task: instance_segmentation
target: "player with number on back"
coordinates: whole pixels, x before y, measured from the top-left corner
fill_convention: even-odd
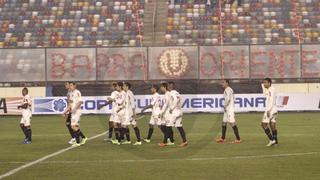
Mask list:
[[[234,132],[236,138],[237,139],[231,142],[233,143],[239,143],[241,142],[239,133],[238,128],[236,124],[235,116],[234,111],[234,93],[232,89],[229,85],[230,85],[229,80],[223,80],[222,85],[224,89],[224,112],[222,126],[222,136],[218,139],[216,139],[216,142],[219,143],[224,143],[226,138],[227,123],[228,124],[230,124]]]
[[[22,93],[23,97],[21,105],[20,105],[16,108],[21,109],[22,109],[22,117],[20,122],[20,126],[25,136],[25,138],[23,142],[25,144],[31,144],[32,142],[32,138],[31,121],[32,114],[31,107],[31,99],[29,95],[28,94],[28,88],[24,87],[22,90]]]
[[[266,109],[263,116],[262,120],[261,125],[264,130],[265,133],[269,139],[270,140],[267,146],[271,146],[279,144],[278,143],[277,132],[276,123],[277,115],[276,98],[276,94],[275,89],[272,85],[272,81],[270,78],[266,78],[263,80],[263,84],[261,84],[263,91],[263,92],[266,97]],[[269,125],[272,131],[272,134],[268,126]]]

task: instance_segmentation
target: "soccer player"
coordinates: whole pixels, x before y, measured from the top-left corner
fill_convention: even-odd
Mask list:
[[[122,124],[125,129],[125,134],[127,138],[128,142],[129,140],[128,145],[130,142],[130,135],[128,126],[131,125],[132,125],[133,129],[134,129],[137,140],[133,145],[140,145],[142,144],[141,140],[140,131],[137,125],[136,118],[135,120],[136,115],[135,108],[135,100],[133,92],[129,89],[131,89],[131,85],[129,82],[125,82],[123,88],[126,93],[125,112],[125,116],[124,123],[122,123]]]
[[[21,109],[22,109],[22,117],[20,122],[20,126],[25,136],[25,138],[23,142],[25,144],[31,144],[32,142],[32,138],[31,121],[32,114],[31,107],[31,99],[29,95],[28,94],[28,88],[24,87],[22,90],[22,93],[23,97],[21,105],[20,105],[16,108]]]
[[[161,121],[163,120],[159,117],[161,109],[160,104],[161,106],[161,98],[158,92],[159,91],[159,87],[156,85],[152,85],[150,90],[152,94],[151,101],[150,105],[149,105],[145,107],[141,110],[141,113],[145,113],[143,112],[151,107],[152,111],[151,117],[149,123],[149,127],[148,134],[146,139],[143,140],[148,143],[152,142],[151,141],[151,138],[154,130],[154,126],[159,126],[159,127],[164,134],[165,132],[165,127],[166,129],[165,123],[166,125],[165,121]]]
[[[70,87],[69,82],[66,82],[65,84],[65,88],[67,91],[67,100],[68,106],[64,112],[63,114],[65,118],[66,122],[66,126],[71,136],[71,138],[69,142],[67,142],[71,145],[75,143],[76,139],[75,139],[73,131],[71,127],[71,113],[68,111],[70,103]]]
[[[170,102],[172,97],[168,88],[168,83],[164,82],[162,82],[160,88],[161,92],[164,93],[164,97],[163,102],[160,113],[159,118],[163,119],[161,120],[167,123],[166,124],[164,131],[164,137],[163,142],[159,143],[159,146],[162,147],[169,145],[174,145],[174,141],[173,134],[172,126],[166,126],[169,125],[170,117]],[[168,138],[171,141],[169,142],[168,143]]]
[[[182,139],[182,143],[178,146],[183,147],[184,147],[188,145],[185,132],[182,123],[182,118],[183,114],[182,107],[182,99],[180,93],[176,91],[174,82],[169,82],[169,84],[168,89],[170,90],[170,94],[172,99],[170,102],[169,112],[170,114],[170,118],[168,123],[167,124],[168,127],[173,127],[173,126],[177,128],[179,132]]]
[[[120,143],[123,138],[123,130],[121,127],[121,122],[125,121],[124,120],[125,110],[125,104],[126,94],[124,90],[123,92],[123,84],[122,82],[118,82],[116,87],[116,91],[118,92],[114,100],[115,102],[115,115],[113,119],[114,124],[114,128],[116,139],[114,140],[112,140],[112,144],[119,145],[120,145]]]
[[[234,93],[232,89],[229,85],[229,80],[223,80],[222,85],[224,89],[224,112],[222,126],[222,136],[218,139],[215,141],[218,143],[224,143],[225,141],[226,136],[227,124],[230,124],[234,132],[236,139],[231,143],[239,143],[241,142],[239,133],[238,128],[236,124],[234,110]]]
[[[108,126],[109,128],[108,133],[108,137],[105,139],[103,140],[111,142],[112,138],[112,134],[114,129],[114,120],[116,111],[115,108],[116,107],[115,98],[118,96],[116,95],[120,92],[116,91],[116,89],[117,83],[112,83],[111,88],[112,92],[110,97],[107,98],[107,103],[98,107],[99,110],[103,107],[108,105],[112,103],[112,110],[109,121]]]
[[[83,103],[81,95],[81,93],[77,88],[76,90],[76,86],[75,82],[71,82],[70,84],[69,82],[70,92],[70,103],[69,112],[71,112],[71,127],[73,130],[74,136],[76,140],[76,142],[71,146],[75,147],[86,144],[87,138],[82,132],[80,129],[80,123],[79,125],[81,114],[82,114],[81,109],[81,104]],[[81,136],[81,140],[80,142],[80,138]]]
[[[269,78],[265,78],[263,81],[262,87],[264,95],[266,96],[266,109],[263,116],[261,125],[264,130],[265,133],[269,139],[270,140],[267,146],[271,146],[279,144],[278,143],[277,133],[276,122],[277,115],[276,98],[276,94],[275,89],[272,85],[272,80]],[[269,128],[268,125],[269,125],[272,131],[272,135]]]

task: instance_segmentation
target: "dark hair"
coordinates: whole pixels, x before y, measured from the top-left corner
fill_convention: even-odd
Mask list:
[[[169,81],[168,84],[176,85],[175,84],[173,81]]]
[[[116,81],[115,83],[114,81],[112,84],[113,87],[116,87],[117,85]]]
[[[272,84],[272,80],[269,78],[265,78],[264,80],[271,84]]]
[[[67,82],[70,84],[76,85],[76,83],[74,82]]]
[[[123,82],[117,82],[117,85],[121,87],[122,89],[123,85]]]
[[[23,91],[27,91],[28,93],[28,89],[29,88],[25,87],[21,90]]]
[[[228,79],[224,79],[224,81],[228,84],[230,84],[230,80]]]
[[[124,82],[125,85],[130,89],[131,88],[131,84],[128,82]]]
[[[167,89],[168,87],[168,83],[166,82],[162,82],[161,85],[162,86]]]
[[[150,86],[152,87],[151,88],[157,89],[156,90],[157,92],[159,90],[159,86],[158,86],[154,84]]]

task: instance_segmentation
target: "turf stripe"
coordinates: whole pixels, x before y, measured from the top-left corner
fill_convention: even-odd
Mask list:
[[[114,160],[106,160],[86,161],[50,161],[40,162],[40,164],[67,164],[82,163],[86,164],[87,163],[125,163],[146,162],[151,162],[149,163],[156,162],[179,161],[203,161],[220,160],[241,159],[256,159],[260,158],[281,157],[300,156],[311,155],[315,155],[320,154],[320,152],[303,152],[299,153],[285,153],[281,154],[261,155],[244,156],[240,156],[212,157],[205,157],[195,158],[175,159],[134,159]],[[19,163],[17,162],[12,162],[15,163]],[[11,162],[6,162],[9,163]],[[24,162],[19,162],[22,163]]]
[[[62,149],[60,150],[51,154],[45,156],[41,158],[18,167],[12,170],[11,170],[4,174],[0,175],[0,179],[2,179],[6,177],[10,176],[17,173],[18,172],[24,169],[34,165],[42,162],[48,159],[63,153],[77,147],[68,147],[64,149]],[[102,136],[106,134],[108,132],[103,132],[103,133],[96,135],[92,137],[88,138],[88,141],[95,139]]]

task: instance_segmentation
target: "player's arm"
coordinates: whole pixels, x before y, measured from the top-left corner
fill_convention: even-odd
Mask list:
[[[134,116],[135,114],[135,107],[136,109],[135,105],[135,101],[134,94],[132,93],[129,94],[130,98],[130,102],[132,109]]]
[[[144,107],[141,111],[141,113],[143,113],[148,109],[152,108],[154,106],[151,104],[149,105]]]
[[[99,110],[104,107],[110,104],[115,100],[111,99],[110,100],[108,99],[106,103],[107,104],[103,104],[98,107],[98,111]]]
[[[224,111],[226,111],[226,109],[229,105],[231,100],[230,96],[232,95],[230,91],[226,91],[226,96],[224,102]]]
[[[170,111],[171,114],[172,112],[177,106],[179,100],[177,95],[175,94],[173,94],[172,97],[172,106],[171,106],[169,111]]]
[[[169,108],[169,99],[165,98],[165,102],[162,107],[161,109],[160,116],[163,116],[164,112]]]

